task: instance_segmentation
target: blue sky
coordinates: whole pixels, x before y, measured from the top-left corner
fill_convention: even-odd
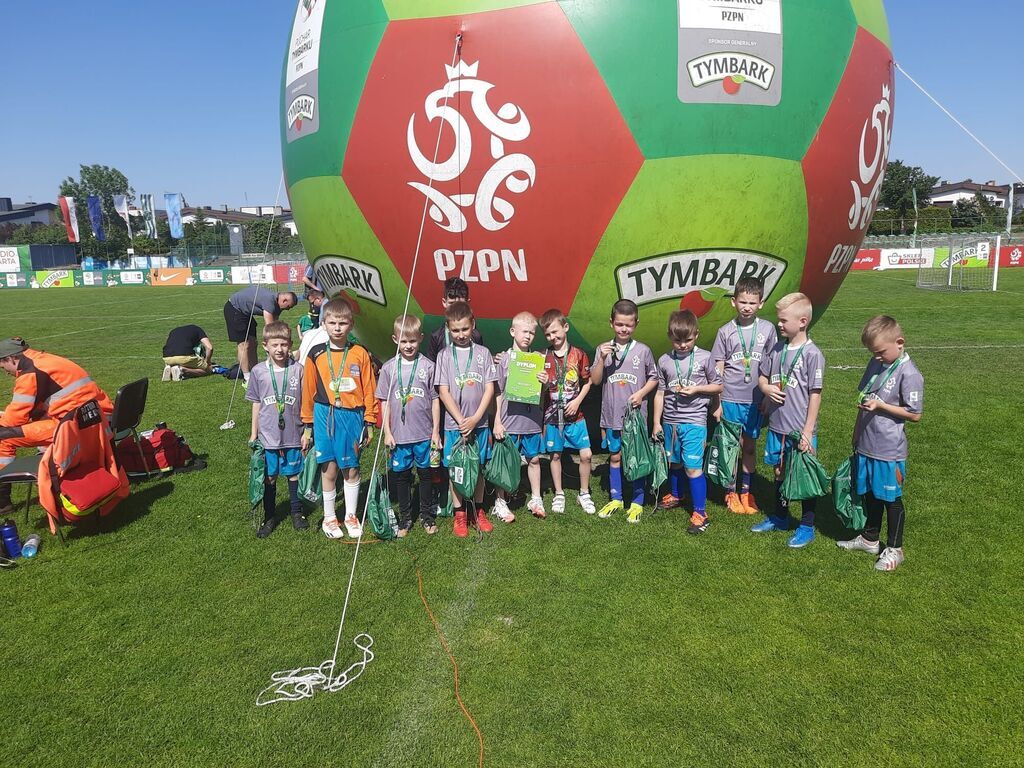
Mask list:
[[[54,200],[61,178],[77,174],[79,163],[113,164],[125,172],[137,192],[181,191],[191,204],[269,204],[274,201],[280,176],[278,93],[283,54],[295,4],[290,0],[230,0],[218,2],[126,3],[109,0],[58,0],[47,4],[4,2],[0,15],[4,30],[5,116],[0,122],[0,196],[12,196],[16,202]],[[1019,99],[1019,30],[1024,29],[1024,4],[1016,0],[889,0],[887,5],[897,61],[1019,173],[1024,174],[1024,100]],[[892,159],[904,160],[942,178],[1007,181],[1010,175],[956,127],[905,79],[898,76]]]

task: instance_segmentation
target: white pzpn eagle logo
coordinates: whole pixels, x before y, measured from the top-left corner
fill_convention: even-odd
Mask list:
[[[881,99],[876,103],[869,118],[865,120],[860,139],[858,163],[859,167],[859,185],[857,180],[851,180],[853,195],[853,203],[848,215],[848,225],[851,230],[864,229],[880,193],[890,145],[892,122],[891,92],[888,84],[883,84],[881,90]],[[870,158],[866,155],[865,144],[869,122],[875,135],[873,142],[874,148]]]
[[[489,231],[499,231],[510,223],[516,208],[501,194],[522,194],[535,184],[536,172],[534,161],[525,154],[517,152],[507,153],[506,142],[522,142],[531,134],[531,126],[525,112],[513,103],[505,102],[495,114],[487,103],[487,94],[495,85],[477,78],[479,62],[468,65],[460,61],[456,67],[445,65],[447,81],[443,87],[430,93],[424,103],[425,117],[431,122],[439,118],[449,125],[456,140],[449,158],[433,163],[433,147],[428,158],[417,146],[414,129],[416,114],[410,117],[407,132],[407,143],[410,156],[417,169],[436,185],[457,180],[468,167],[474,148],[469,124],[458,110],[458,102],[453,98],[459,93],[471,93],[470,106],[476,119],[490,134],[490,153],[493,163],[480,180],[474,193],[458,193],[447,195],[435,186],[415,181],[407,182],[429,200],[429,215],[442,229],[454,233],[464,232],[469,224],[463,209],[472,211],[481,227]]]

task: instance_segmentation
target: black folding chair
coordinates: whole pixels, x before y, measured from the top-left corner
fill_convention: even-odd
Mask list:
[[[12,485],[17,484],[27,484],[28,488],[24,509],[26,527],[29,521],[29,514],[32,498],[32,486],[37,484],[39,465],[39,455],[18,457],[11,463],[0,469],[0,484]]]
[[[148,479],[152,474],[143,452],[137,431],[142,419],[148,395],[148,378],[143,378],[120,387],[116,394],[113,413],[111,419],[111,428],[113,432],[113,443],[115,448],[122,441],[130,436],[135,440],[142,466],[145,470]]]

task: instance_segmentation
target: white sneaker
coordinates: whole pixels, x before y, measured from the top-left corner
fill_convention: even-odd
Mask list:
[[[163,369],[161,380],[163,382],[167,382],[171,380],[171,365],[165,365]]]
[[[349,515],[344,519],[344,524],[348,534],[352,538],[360,538],[362,534],[362,529],[358,519],[353,515]]]
[[[596,510],[596,506],[589,493],[580,493],[578,497],[578,501],[582,509],[589,515],[595,514]]]
[[[904,561],[904,554],[902,548],[898,548],[886,547],[877,561],[875,565],[875,570],[882,571],[892,571],[898,568]]]
[[[553,513],[565,513],[565,497],[564,493],[558,493],[552,498],[551,509]]]
[[[546,513],[543,500],[541,497],[532,497],[527,504],[527,508],[533,516],[539,519],[546,519]]]
[[[515,521],[515,515],[512,513],[505,500],[500,498],[496,498],[492,510],[492,514],[504,523],[511,523]]]
[[[171,367],[171,380],[176,382],[182,380],[182,370],[181,366],[176,365]]]
[[[340,525],[337,518],[325,518],[322,523],[322,530],[326,537],[330,539],[342,539],[344,536]]]
[[[863,551],[877,556],[880,551],[880,544],[878,541],[870,542],[861,535],[859,535],[853,539],[846,541],[836,541],[837,547],[849,551]]]

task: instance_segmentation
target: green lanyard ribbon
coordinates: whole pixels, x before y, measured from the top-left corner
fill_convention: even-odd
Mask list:
[[[672,357],[674,362],[677,375],[677,392],[685,386],[679,362],[679,358],[673,353]],[[689,362],[687,374],[685,379],[686,383],[690,381],[693,373],[695,361],[695,355],[692,349],[689,358]]]
[[[267,359],[267,365],[275,396],[276,404],[278,412],[278,423],[279,429],[283,431],[285,427],[284,411],[285,407],[284,398],[281,390],[287,391],[288,369],[290,359],[286,361],[280,390],[274,372],[274,367],[271,361]]]
[[[406,405],[412,398],[411,392],[418,366],[419,360],[418,354],[414,361],[407,385],[403,386],[401,371],[402,359],[400,355],[396,357],[395,365],[398,388],[398,392],[401,405],[401,420],[404,425],[406,418],[405,413],[406,409]]]
[[[797,351],[792,364],[789,368],[788,373],[784,373],[787,359],[790,349],[787,343],[783,350],[780,363],[780,389],[785,390],[793,374],[795,368],[801,357],[807,342],[801,345]]]
[[[618,352],[613,350],[613,355],[618,363],[624,361],[627,356],[629,351],[635,344],[635,340],[631,340],[623,349],[621,355]]]
[[[349,352],[351,347],[346,343],[340,366],[341,375],[336,374],[333,362],[333,351],[328,344],[327,355],[331,380],[329,387],[335,394],[335,404],[341,401],[337,396],[340,391],[340,382],[345,376],[345,366]]]
[[[468,355],[464,371],[459,376],[459,364],[456,352],[456,348],[454,344],[450,346],[456,377],[455,381],[461,392],[468,379],[468,374],[472,365],[473,357],[472,344],[468,349]]]
[[[756,338],[757,320],[755,319],[751,326],[751,334],[749,348],[743,335],[740,324],[736,323],[736,330],[740,343],[743,356],[744,368],[744,383],[749,383],[751,379],[751,362],[754,345]]]
[[[881,370],[870,378],[864,389],[859,392],[858,403],[863,403],[867,398],[869,394],[876,394],[882,390],[895,371],[901,364],[906,357],[902,354],[897,360],[893,362],[887,370],[884,377],[878,387],[873,392],[871,389],[881,372]]]

